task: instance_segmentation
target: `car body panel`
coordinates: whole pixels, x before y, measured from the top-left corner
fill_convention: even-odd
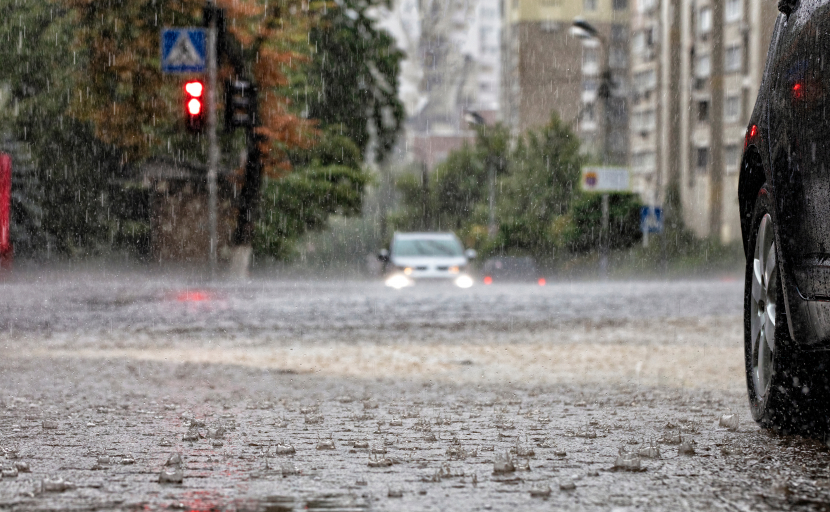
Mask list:
[[[830,125],[826,116],[830,116],[830,62],[824,62],[830,55],[830,3],[825,0],[802,0],[789,16],[779,14],[772,39],[763,80],[748,127],[739,186],[739,197],[744,247],[748,258],[748,224],[760,186],[766,184],[765,193],[772,193],[778,257],[790,333],[797,342],[808,347],[830,348]]]

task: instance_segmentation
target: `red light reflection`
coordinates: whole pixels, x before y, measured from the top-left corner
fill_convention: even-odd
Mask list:
[[[796,99],[801,99],[803,96],[803,85],[801,82],[797,82],[793,85],[792,89],[793,93],[793,97]]]
[[[492,284],[493,280],[491,276],[486,276],[483,281],[485,285],[489,285]]]
[[[203,291],[191,290],[189,291],[181,292],[176,295],[176,300],[179,302],[204,302],[209,301],[213,298],[210,293]]]
[[[538,281],[539,286],[545,286],[546,284],[546,279],[544,278],[539,278]]]

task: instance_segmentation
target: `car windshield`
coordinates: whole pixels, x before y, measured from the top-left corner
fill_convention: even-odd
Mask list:
[[[394,242],[392,252],[393,256],[404,257],[425,256],[427,257],[442,256],[454,257],[463,255],[463,249],[458,241],[454,239],[399,239]]]

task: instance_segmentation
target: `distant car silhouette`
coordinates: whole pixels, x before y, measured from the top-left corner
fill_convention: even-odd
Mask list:
[[[438,233],[427,232],[423,233],[395,233],[389,251],[382,250],[377,258],[387,264],[387,285],[396,288],[401,288],[413,285],[417,279],[451,279],[458,287],[467,288],[473,284],[467,270],[469,260],[476,257],[475,251],[471,249],[465,251],[459,239],[451,232]]]
[[[746,257],[744,319],[746,381],[753,418],[764,426],[800,430],[827,430],[828,380],[827,352],[830,347],[830,122],[830,66],[825,61],[830,52],[830,4],[822,2],[779,0],[779,16],[775,25],[760,89],[747,129],[741,164],[738,194],[744,248]]]
[[[515,257],[504,256],[490,258],[485,261],[482,269],[485,279],[490,278],[487,282],[512,281],[538,281],[539,276],[535,261],[532,257]]]

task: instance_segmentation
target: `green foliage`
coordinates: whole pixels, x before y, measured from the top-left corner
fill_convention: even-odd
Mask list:
[[[486,153],[483,157],[478,147],[474,148],[466,144],[462,148],[451,153],[445,161],[437,167],[433,175],[434,184],[431,188],[434,212],[437,216],[436,223],[446,228],[458,230],[462,228],[464,223],[469,220],[474,211],[477,204],[486,199],[487,194],[486,181],[487,183]]]
[[[578,197],[578,186],[583,160],[579,152],[579,139],[553,112],[549,124],[537,131],[530,131],[518,140],[510,161],[510,171],[501,184],[498,206],[499,232],[493,245],[496,251],[529,254],[541,259],[549,258],[557,245],[561,245],[562,241],[551,227],[557,217],[567,214],[575,197]]]
[[[488,174],[491,168],[498,181],[508,173],[509,147],[510,139],[509,130],[501,124],[490,127],[479,127],[474,144],[465,143],[462,147],[454,151],[426,177],[427,183],[425,188],[423,170],[414,171],[401,175],[395,184],[401,196],[403,208],[390,217],[393,227],[399,230],[453,230],[459,233],[468,245],[475,245],[474,239],[479,239],[470,230],[476,231],[475,225],[486,221],[486,206],[488,199]]]
[[[266,181],[263,193],[260,217],[256,224],[254,248],[257,253],[284,260],[292,255],[295,241],[308,231],[324,230],[331,215],[353,216],[360,214],[363,192],[369,178],[362,169],[338,165],[320,166],[316,164],[297,170],[282,179]]]
[[[571,202],[578,190],[581,169],[583,162],[579,152],[580,144],[576,135],[553,113],[549,124],[538,131],[530,131],[518,140],[511,161],[511,172],[504,185],[509,189],[500,203],[502,217],[527,217],[549,223],[555,216],[567,213]]]
[[[28,173],[25,192],[16,177],[13,240],[20,255],[50,251],[79,256],[125,247],[146,251],[149,234],[149,216],[146,191],[132,187],[130,178],[144,155],[163,155],[203,161],[206,137],[185,133],[181,124],[181,77],[162,75],[158,68],[158,26],[200,25],[202,4],[195,0],[180,2],[123,2],[101,5],[83,0],[0,0],[0,36],[7,44],[0,45],[0,84],[9,84],[0,104],[1,133],[11,138],[0,143],[0,149],[14,153],[16,170],[24,169],[23,153]],[[268,180],[261,209],[265,218],[258,224],[259,248],[270,254],[288,254],[291,244],[307,230],[323,229],[330,213],[359,214],[362,191],[369,178],[361,168],[367,138],[367,120],[380,132],[379,150],[387,152],[396,138],[404,113],[396,94],[400,55],[388,34],[375,30],[365,14],[368,4],[349,8],[360,15],[354,21],[340,8],[329,9],[315,28],[321,50],[306,69],[279,64],[254,71],[258,79],[280,82],[280,72],[312,77],[298,79],[313,84],[315,77],[333,78],[315,105],[322,121],[320,133],[305,133],[289,121],[282,132],[305,138],[306,144],[295,144],[293,138],[283,145],[296,173],[281,180]],[[256,62],[290,62],[288,51],[278,52],[277,46],[309,49],[305,29],[261,28],[257,23],[249,32],[274,42]],[[262,115],[277,120],[294,119],[280,108],[282,99],[268,93],[260,106]],[[241,136],[221,135],[225,167],[235,166]],[[334,69],[323,62],[343,63],[343,55],[363,65],[359,74],[351,65]],[[306,148],[309,135],[317,138],[319,143]],[[285,208],[274,226],[275,208]],[[101,44],[78,45],[78,41],[97,41]],[[244,19],[243,6],[235,18]]]
[[[83,57],[68,49],[75,27],[68,11],[48,2],[0,0],[0,38],[13,44],[0,45],[0,81],[10,85],[10,98],[0,118],[3,128],[16,142],[6,145],[26,148],[12,151],[15,169],[27,168],[27,190],[21,190],[22,180],[13,182],[13,193],[18,198],[14,213],[17,226],[31,226],[39,231],[30,233],[13,230],[14,240],[18,254],[30,256],[49,251],[80,255],[106,251],[119,228],[118,219],[110,213],[113,202],[111,183],[121,177],[121,152],[97,139],[88,124],[74,120],[66,114],[71,95],[78,93],[73,88],[72,75],[84,64]]]
[[[393,217],[395,227],[400,230],[423,229],[453,229],[467,244],[481,250],[484,256],[492,254],[530,255],[540,260],[550,260],[558,249],[577,253],[597,250],[601,218],[600,196],[582,194],[578,187],[584,158],[580,153],[579,139],[554,112],[546,126],[538,130],[531,130],[519,137],[511,151],[509,131],[504,126],[478,127],[475,145],[466,144],[454,152],[428,176],[426,188],[421,174],[404,174],[396,183],[404,206]],[[628,247],[639,239],[639,201],[634,194],[612,194],[610,200],[610,243],[612,248]],[[495,176],[497,234],[492,239],[487,235],[490,172]]]
[[[566,233],[564,239],[565,244],[572,252],[582,253],[596,250],[599,246],[602,215],[602,194],[585,194],[574,201],[570,217],[571,221],[570,229]],[[641,239],[642,233],[639,226],[642,203],[636,194],[628,193],[614,193],[609,195],[609,249],[618,249],[630,247]]]
[[[294,168],[300,168],[308,166],[315,162],[317,166],[339,165],[357,169],[362,165],[360,150],[352,139],[338,133],[330,127],[321,131],[320,137],[316,143],[309,148],[297,148],[289,152],[289,158]]]
[[[320,120],[324,126],[336,127],[358,145],[362,156],[367,151],[370,140],[370,125],[377,137],[374,157],[379,161],[384,160],[396,142],[405,116],[404,106],[398,98],[398,79],[403,53],[397,49],[394,39],[387,31],[375,29],[375,22],[366,13],[376,2],[357,0],[346,0],[329,10],[319,25],[309,32],[309,42],[317,49],[306,74],[307,89],[304,95],[307,102],[309,117]]]

